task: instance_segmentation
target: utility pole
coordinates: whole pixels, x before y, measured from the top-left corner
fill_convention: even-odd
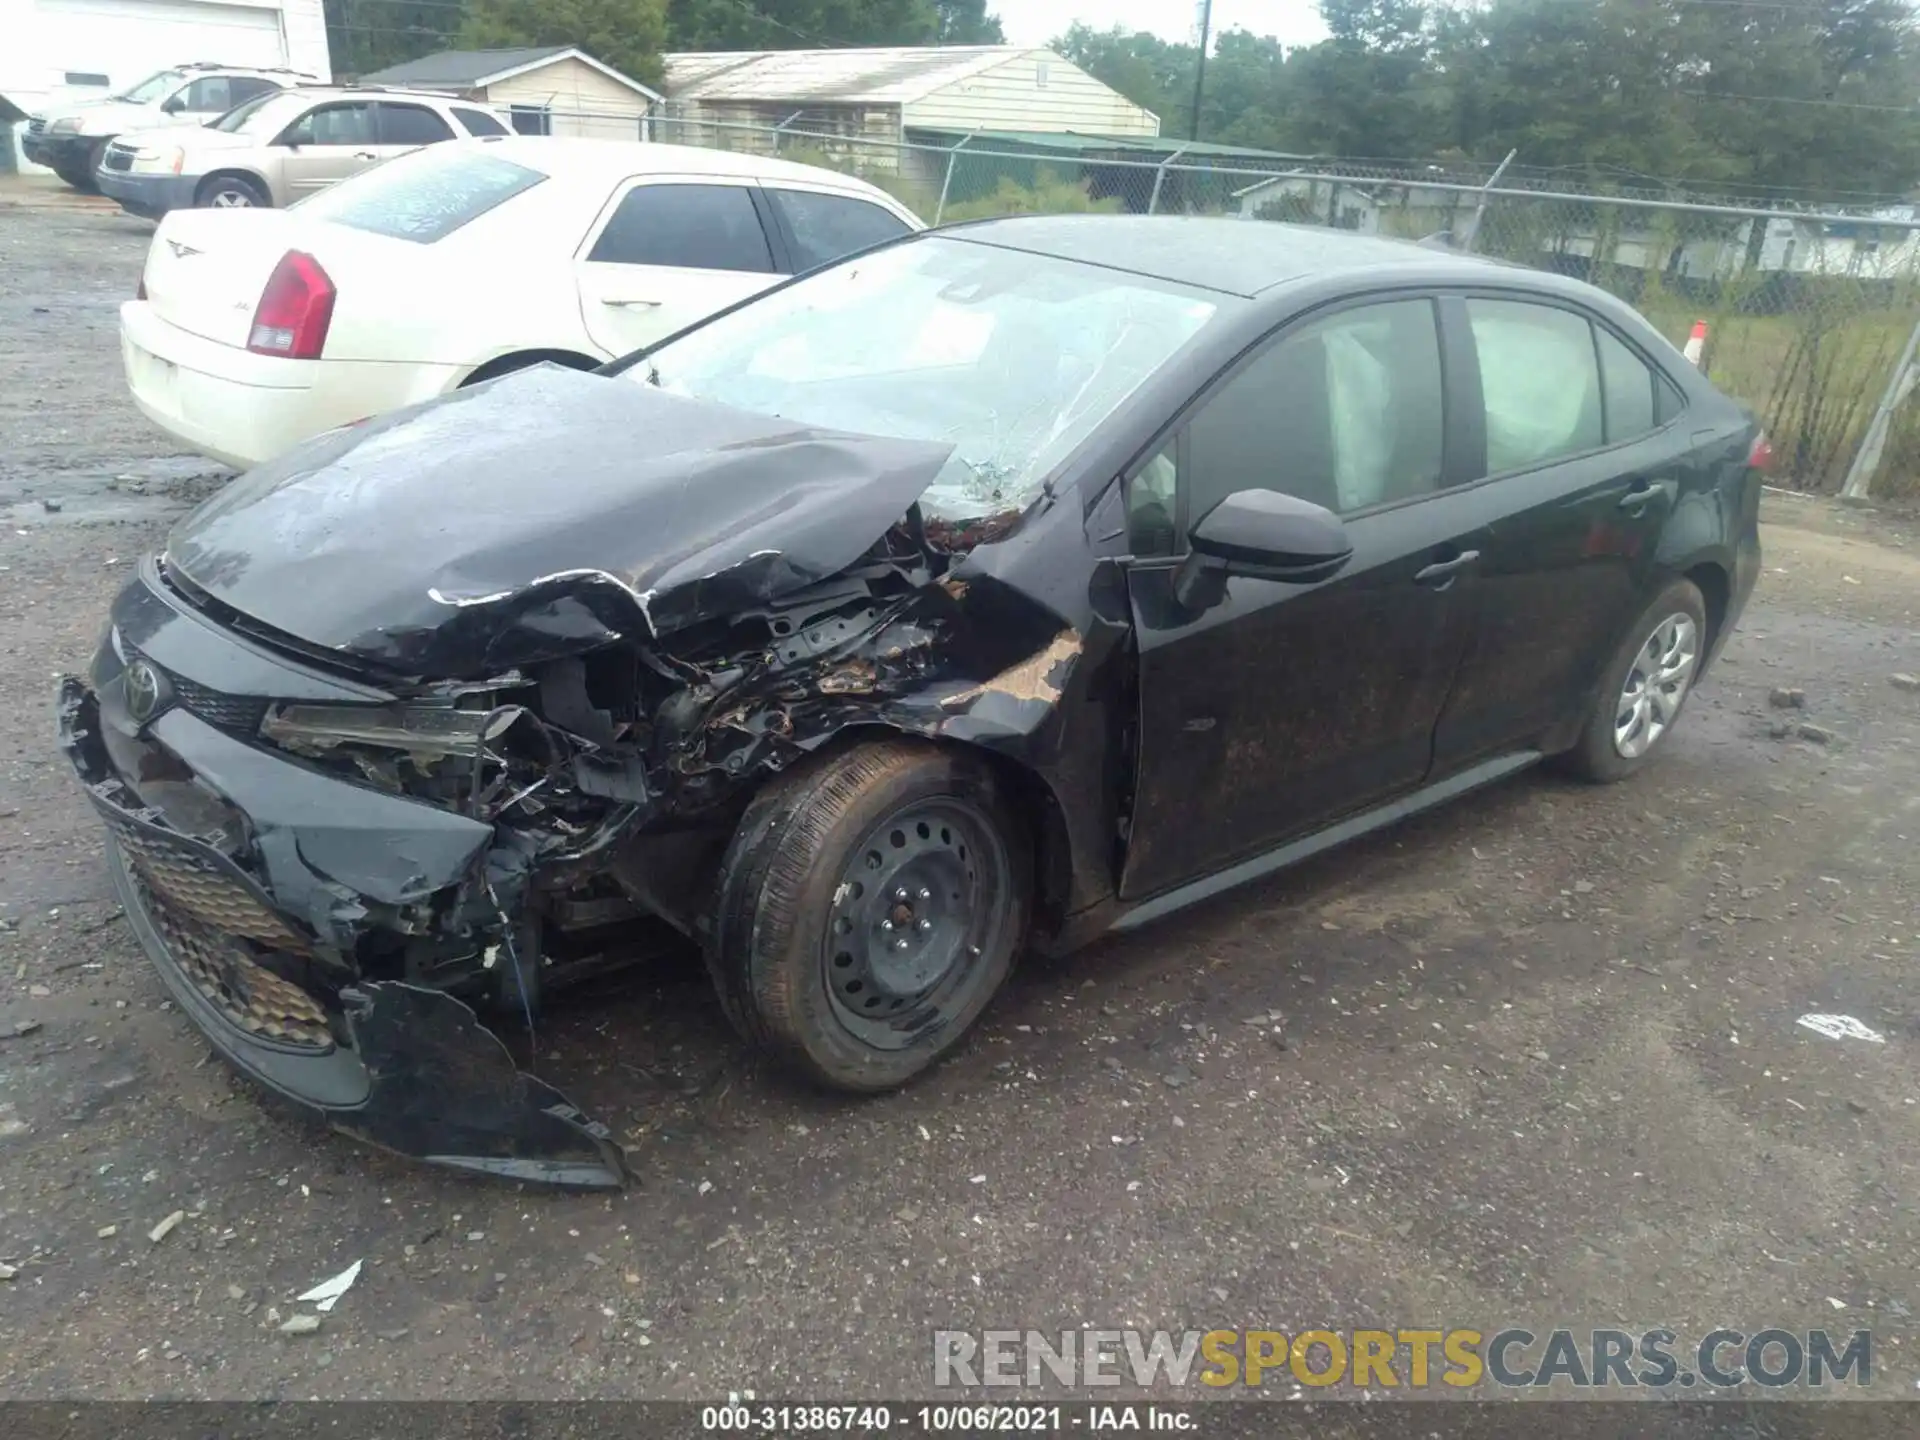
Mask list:
[[[1198,61],[1192,112],[1190,138],[1196,141],[1200,139],[1201,115],[1206,67],[1210,40],[1213,0],[1203,0],[1201,16]]]

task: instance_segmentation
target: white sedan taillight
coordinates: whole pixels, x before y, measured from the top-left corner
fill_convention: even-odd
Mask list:
[[[300,251],[288,251],[273,270],[262,293],[252,321],[247,347],[252,353],[295,359],[317,359],[322,355],[337,293],[329,276],[314,258]]]

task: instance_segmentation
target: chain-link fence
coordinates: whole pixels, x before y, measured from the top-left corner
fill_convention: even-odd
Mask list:
[[[1630,302],[1678,347],[1706,325],[1702,366],[1719,387],[1758,412],[1774,444],[1780,481],[1803,489],[1863,492],[1876,471],[1878,494],[1920,494],[1920,406],[1901,406],[1913,381],[1914,337],[1920,336],[1920,210],[1897,204],[1850,214],[1697,203],[1664,196],[1648,177],[1624,177],[1618,194],[1600,196],[1556,187],[1556,175],[1522,168],[1360,164],[1204,146],[1068,135],[898,136],[869,121],[827,123],[809,111],[780,126],[731,122],[696,112],[652,116],[644,127],[653,140],[774,156],[856,176],[885,189],[932,224],[1028,213],[1195,214],[1314,225],[1435,243],[1586,280]],[[609,117],[575,117],[554,132],[593,128],[604,134]]]

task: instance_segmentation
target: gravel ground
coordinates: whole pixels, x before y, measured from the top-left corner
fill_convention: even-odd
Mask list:
[[[131,293],[150,228],[93,206],[24,204],[0,195],[0,708],[0,1262],[0,1393],[12,1397],[712,1398],[729,1390],[821,1397],[929,1394],[932,1327],[1531,1325],[1873,1329],[1877,1394],[1915,1394],[1911,1306],[1920,1305],[1920,1015],[1909,958],[1920,945],[1920,699],[1888,678],[1920,670],[1920,542],[1902,517],[1787,498],[1769,504],[1763,584],[1724,665],[1701,689],[1662,763],[1633,783],[1600,791],[1530,775],[1144,933],[1022,972],[968,1047],[907,1094],[848,1104],[799,1091],[743,1052],[692,969],[649,972],[551,1018],[542,1070],[625,1137],[645,1182],[613,1199],[555,1196],[437,1174],[354,1146],[269,1107],[231,1076],[166,1001],[108,894],[98,827],[52,742],[51,680],[86,660],[111,593],[180,507],[220,482],[221,471],[174,449],[130,407],[118,372],[114,305]],[[359,1259],[366,1269],[315,1334],[280,1334],[294,1295]],[[1856,1015],[1886,1043],[1825,1039],[1794,1022],[1807,1011]],[[1804,712],[1769,707],[1776,686],[1805,690]]]

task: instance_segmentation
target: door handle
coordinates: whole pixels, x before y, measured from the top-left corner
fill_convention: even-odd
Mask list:
[[[1417,584],[1439,590],[1447,589],[1459,573],[1476,563],[1480,557],[1478,550],[1468,550],[1449,560],[1432,563],[1418,571],[1413,578]]]
[[[371,161],[379,158],[375,152],[371,151],[354,152],[353,159]]]
[[[1618,502],[1618,508],[1637,518],[1644,513],[1646,509],[1662,492],[1662,488],[1644,480],[1636,480],[1628,491]]]
[[[656,300],[642,299],[602,297],[601,302],[605,306],[619,308],[652,309],[660,308],[664,303]]]

